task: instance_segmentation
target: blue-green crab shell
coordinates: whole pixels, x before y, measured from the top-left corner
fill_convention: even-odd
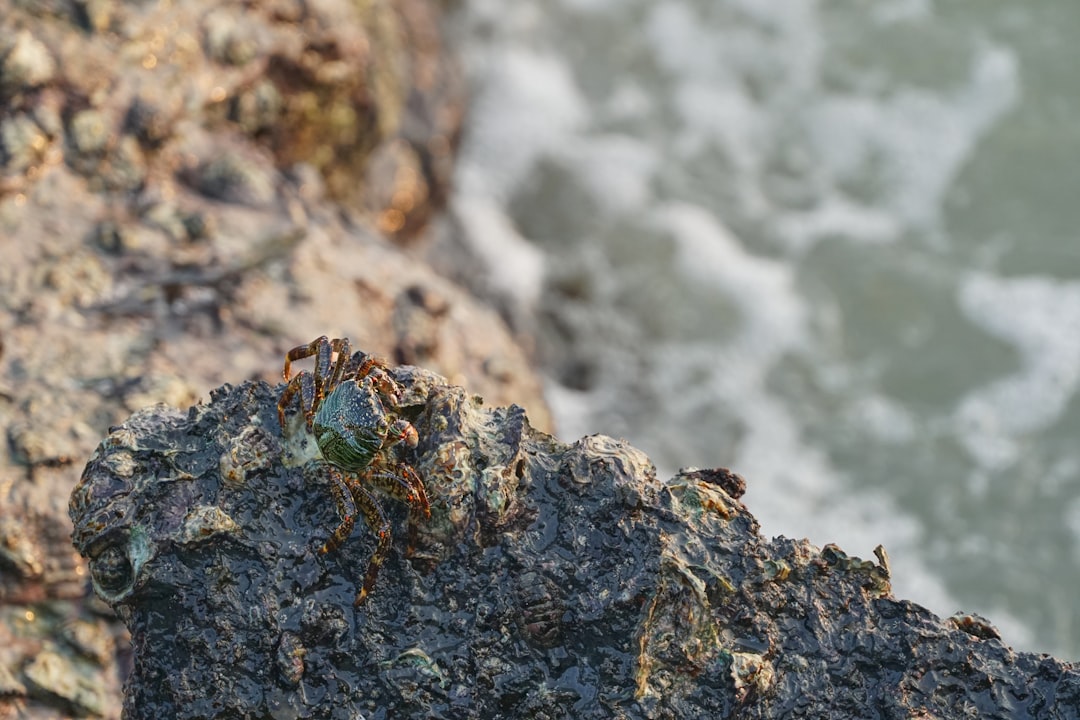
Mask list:
[[[384,445],[385,439],[393,418],[388,415],[370,379],[366,378],[359,382],[346,381],[334,388],[318,407],[313,420],[313,431],[321,453],[326,461],[346,471],[358,471],[368,466]]]

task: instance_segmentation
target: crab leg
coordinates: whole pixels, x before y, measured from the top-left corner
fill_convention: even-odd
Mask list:
[[[339,547],[348,537],[352,532],[357,514],[357,510],[350,487],[343,478],[342,473],[331,466],[327,466],[329,476],[332,482],[331,489],[337,504],[338,513],[341,519],[340,523],[335,529],[331,536],[320,549],[321,554],[329,553]]]
[[[353,605],[361,605],[374,587],[381,566],[388,554],[392,540],[390,523],[376,498],[354,478],[349,478],[353,481],[349,484],[354,499],[364,515],[368,525],[373,529],[377,537],[377,543],[376,548],[369,562],[362,588],[357,595]]]
[[[296,346],[287,352],[283,372],[283,376],[286,381],[290,380],[290,371],[292,362],[314,356],[318,353],[320,345],[328,343],[328,339],[325,335],[318,338],[307,345]]]
[[[358,381],[362,379],[370,372],[371,368],[383,364],[378,358],[362,351],[356,351],[351,357],[345,373]]]
[[[336,358],[327,387],[331,389],[337,386],[345,376],[345,372],[351,358],[351,344],[348,338],[342,338],[331,341],[331,351],[336,354]]]
[[[408,504],[411,511],[419,509],[426,517],[430,517],[430,506],[422,483],[418,475],[405,465],[400,464],[393,468],[380,471],[370,471],[365,473],[366,479],[384,491],[389,495]]]
[[[313,402],[315,391],[314,381],[311,375],[307,373],[300,373],[291,379],[279,399],[278,408],[279,423],[283,430],[285,426],[284,413],[295,395],[299,393],[301,397],[301,410],[305,416],[307,428],[311,429],[314,415]]]

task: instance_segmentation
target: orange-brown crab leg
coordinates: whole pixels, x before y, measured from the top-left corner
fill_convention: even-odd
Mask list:
[[[350,488],[353,492],[353,497],[366,519],[369,526],[375,531],[377,538],[376,548],[369,562],[362,587],[354,601],[354,605],[358,606],[363,603],[375,585],[381,565],[388,555],[392,540],[390,524],[377,500],[365,487],[354,481]]]
[[[378,471],[369,471],[365,473],[365,478],[391,496],[408,504],[411,512],[419,509],[425,517],[430,518],[430,507],[422,481],[413,469],[401,464]]]
[[[287,352],[282,375],[287,382],[290,378],[291,364],[296,361],[316,356],[316,374],[330,375],[335,380],[339,381],[344,372],[352,353],[350,340],[346,338],[329,339],[324,334],[307,345],[301,345],[293,348]]]
[[[325,335],[318,338],[306,345],[302,345],[292,348],[286,353],[283,371],[283,376],[285,381],[289,381],[291,377],[290,371],[292,362],[317,355],[320,347],[329,343],[328,339]]]
[[[314,378],[309,373],[300,373],[289,381],[279,400],[277,409],[280,427],[285,429],[285,412],[295,395],[299,392],[301,397],[301,410],[304,414],[308,430],[311,430],[316,407],[314,400],[316,391]]]
[[[378,357],[361,352],[354,355],[346,372],[358,382],[370,376],[372,383],[380,393],[392,399],[395,406],[400,402],[401,388],[388,372],[389,366],[386,361]]]
[[[290,380],[292,362],[314,356],[316,357],[313,372],[316,396],[320,401],[340,380],[348,363],[351,344],[347,337],[330,340],[324,335],[307,344],[295,347],[287,352],[283,369],[283,376],[286,381]]]
[[[351,344],[349,338],[342,338],[331,341],[331,350],[336,356],[330,377],[326,387],[329,389],[336,387],[342,380],[349,365],[352,353]]]
[[[313,417],[319,405],[330,391],[339,384],[349,364],[352,345],[347,337],[330,340],[324,335],[306,345],[297,346],[287,352],[283,369],[283,376],[288,384],[278,404],[279,422],[284,429],[284,411],[298,391],[301,395],[301,410],[304,412],[308,429],[312,428]],[[293,362],[315,355],[316,359],[312,373],[299,372],[296,376],[291,376],[291,366]]]
[[[381,566],[389,552],[392,539],[390,523],[378,501],[372,493],[362,486],[358,478],[350,474],[344,474],[335,468],[327,467],[332,482],[331,489],[337,502],[341,522],[320,550],[322,554],[331,552],[340,546],[350,535],[354,526],[358,508],[363,514],[367,523],[376,534],[377,542],[376,548],[369,562],[362,587],[354,601],[354,605],[360,605],[374,587]]]
[[[388,367],[387,362],[376,356],[360,351],[359,351],[352,355],[347,371],[351,376],[355,377],[359,380],[367,376],[373,369],[377,368],[384,369]]]
[[[328,474],[332,482],[331,487],[337,506],[340,522],[330,537],[318,551],[323,555],[336,549],[348,538],[354,527],[357,511],[350,485],[344,480],[341,472],[334,468],[328,466]]]

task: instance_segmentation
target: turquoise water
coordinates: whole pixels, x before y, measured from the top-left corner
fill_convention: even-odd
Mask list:
[[[1079,241],[1080,77],[1075,67],[1080,5],[977,0],[759,3],[754,0],[521,0],[511,6],[491,0],[467,0],[457,19],[473,98],[452,210],[490,266],[485,290],[503,299],[525,328],[535,329],[561,436],[601,432],[631,439],[668,474],[681,466],[729,466],[748,478],[747,504],[769,535],[805,536],[868,558],[879,541],[891,553],[895,591],[945,616],[961,610],[986,614],[1013,646],[1080,658],[1080,451],[1080,245]]]

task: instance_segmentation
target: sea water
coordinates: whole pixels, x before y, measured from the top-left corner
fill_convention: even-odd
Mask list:
[[[472,96],[451,210],[488,270],[485,284],[535,336],[560,434],[565,440],[596,431],[626,438],[649,453],[663,475],[687,465],[732,467],[749,481],[745,501],[769,536],[805,537],[868,558],[879,542],[891,555],[895,593],[945,616],[961,610],[986,615],[1012,646],[1080,658],[1080,244],[1080,84],[1074,38],[1080,37],[1080,4],[973,0],[832,0],[464,0],[454,19]]]

